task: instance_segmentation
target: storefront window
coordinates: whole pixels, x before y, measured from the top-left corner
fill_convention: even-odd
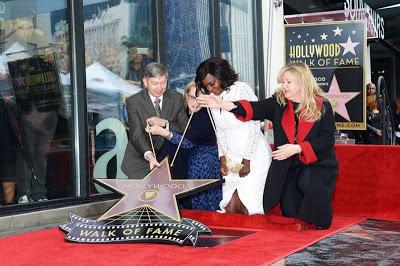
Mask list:
[[[69,69],[68,39],[69,35],[68,28],[69,21],[66,9],[66,1],[60,0],[49,1],[33,0],[17,0],[13,1],[0,1],[0,92],[1,96],[0,109],[0,180],[1,184],[0,205],[9,204],[23,204],[33,202],[40,202],[58,198],[73,196],[72,186],[71,133],[71,91],[66,75]]]
[[[195,77],[196,68],[200,62],[210,57],[210,34],[209,1],[205,0],[187,1],[174,0],[170,1],[165,1],[164,17],[165,17],[167,56],[167,64],[170,80],[170,89],[181,89]]]
[[[234,0],[230,1],[220,0],[221,42],[221,49],[222,57],[226,59],[231,63],[235,70],[239,75],[239,80],[246,82],[253,87],[255,86],[255,75],[254,52],[253,23],[253,13],[252,11],[253,1]]]
[[[100,178],[128,178],[120,168],[128,139],[125,100],[142,89],[141,82],[143,69],[151,61],[164,61],[168,68],[170,89],[180,89],[194,78],[197,65],[212,55],[212,51],[222,51],[222,55],[231,62],[244,81],[254,84],[254,70],[252,42],[252,23],[251,4],[246,1],[220,1],[221,23],[216,26],[210,15],[216,7],[210,0],[183,1],[117,0],[85,0],[73,2],[75,10],[69,10],[68,0],[22,0],[0,1],[0,187],[0,205],[17,204],[34,204],[48,200],[87,195],[87,191],[78,191],[79,184],[90,182],[90,194],[107,192],[89,180]],[[82,102],[71,96],[80,96],[81,88],[73,88],[71,80],[72,66],[76,66],[78,71],[85,70],[88,129],[88,149],[89,175],[78,181],[74,176],[73,167],[79,160],[74,161],[74,144],[82,145],[74,139],[80,128],[75,128],[74,117],[81,119],[84,115],[72,113]],[[84,31],[85,51],[85,65],[76,65],[71,54],[70,40],[73,35],[80,41],[79,33],[70,32],[70,14],[79,13],[83,4],[84,24],[78,19],[77,28],[82,27]],[[222,32],[221,49],[214,47],[216,32]],[[242,20],[240,27],[236,23],[233,14]]]
[[[153,1],[144,0],[126,1],[104,1],[84,0],[84,26],[87,98],[87,106],[89,122],[89,167],[91,171],[90,178],[127,178],[120,168],[124,154],[127,141],[127,130],[126,126],[127,116],[125,105],[125,99],[141,90],[141,84],[142,72],[148,63],[155,60],[153,54]],[[105,192],[101,187],[92,184],[92,193]]]
[[[126,126],[127,116],[124,104],[126,98],[141,90],[141,76],[144,68],[150,61],[156,61],[153,55],[155,35],[160,39],[160,51],[162,58],[166,59],[169,76],[169,89],[181,89],[194,78],[196,69],[200,62],[211,56],[213,33],[211,28],[222,27],[223,37],[223,51],[222,56],[227,58],[241,75],[241,79],[254,85],[254,66],[252,42],[252,15],[251,10],[252,4],[245,1],[226,4],[221,3],[222,25],[211,25],[209,0],[184,1],[172,0],[162,2],[162,20],[158,27],[154,27],[155,7],[152,1],[145,0],[127,1],[104,1],[84,0],[84,22],[86,66],[87,105],[89,120],[89,159],[91,174],[94,178],[128,178],[121,170],[121,166],[127,141]],[[96,185],[96,190],[91,192],[104,192],[105,190]],[[240,18],[241,22],[237,24],[231,15]],[[155,32],[155,28],[163,29],[159,32]],[[166,34],[160,34],[164,29]]]

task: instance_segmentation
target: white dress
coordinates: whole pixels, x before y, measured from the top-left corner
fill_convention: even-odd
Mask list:
[[[230,112],[218,109],[212,109],[211,111],[217,130],[219,156],[225,155],[240,164],[243,158],[250,160],[250,173],[246,176],[241,178],[238,173],[234,173],[230,172],[225,178],[225,182],[222,187],[223,194],[223,198],[220,204],[220,209],[224,212],[226,206],[230,201],[234,192],[237,190],[240,199],[250,214],[263,214],[263,197],[264,189],[269,167],[271,163],[271,149],[261,131],[259,121],[253,121],[243,122],[239,120]],[[228,91],[223,91],[220,96],[225,100],[231,101],[235,101],[243,99],[251,101],[257,101],[257,97],[254,93],[250,86],[242,82],[235,82]]]

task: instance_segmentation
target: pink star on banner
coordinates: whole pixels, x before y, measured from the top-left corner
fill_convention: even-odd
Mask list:
[[[324,94],[329,99],[330,99],[333,104],[334,111],[339,115],[345,119],[350,122],[351,121],[345,104],[350,101],[357,96],[361,92],[342,92],[341,93],[340,88],[335,75],[334,74],[328,91]]]

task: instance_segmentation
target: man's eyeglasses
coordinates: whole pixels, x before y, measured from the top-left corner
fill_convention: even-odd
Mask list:
[[[196,96],[188,95],[187,94],[187,99],[190,101],[194,101],[198,98]]]

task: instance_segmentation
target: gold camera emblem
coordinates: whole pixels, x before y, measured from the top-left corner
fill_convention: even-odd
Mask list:
[[[146,202],[150,202],[156,200],[159,196],[159,192],[155,190],[149,190],[145,191],[141,192],[138,197],[140,201]]]

